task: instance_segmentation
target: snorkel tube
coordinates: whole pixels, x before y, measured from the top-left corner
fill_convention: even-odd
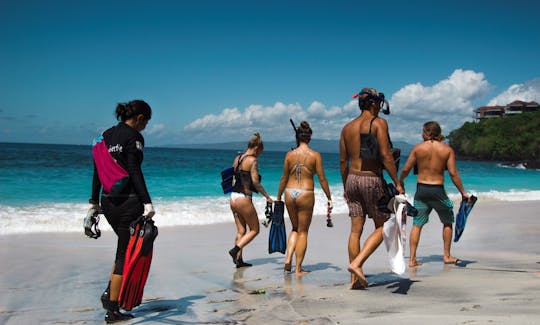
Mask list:
[[[290,122],[291,124],[295,133],[295,136],[297,147],[299,146],[298,135],[298,130],[293,121],[291,117]]]
[[[295,136],[297,133],[297,129],[292,119],[291,117],[290,122],[292,126],[294,131],[295,131]]]

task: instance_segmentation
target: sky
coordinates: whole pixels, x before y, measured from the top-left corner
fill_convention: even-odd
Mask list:
[[[486,105],[504,105],[514,100],[540,101],[540,1],[461,1],[243,1],[154,1],[0,0],[0,142],[90,144],[93,138],[117,122],[113,113],[117,103],[138,99],[147,101],[153,109],[153,117],[143,133],[147,146],[247,141],[254,132],[260,132],[264,141],[290,141],[294,135],[288,119],[307,120],[313,128],[313,139],[339,139],[342,126],[360,114],[356,101],[350,97],[364,87],[373,87],[385,94],[390,103],[392,115],[386,116],[393,141],[420,142],[423,122],[437,120],[446,135],[472,118],[474,108]]]

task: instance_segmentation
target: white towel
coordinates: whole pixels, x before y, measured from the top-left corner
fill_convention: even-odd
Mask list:
[[[406,267],[404,256],[404,247],[406,240],[406,208],[407,196],[404,194],[400,194],[391,199],[387,206],[393,212],[388,220],[384,223],[383,230],[383,238],[388,254],[392,272],[402,275],[405,271]]]

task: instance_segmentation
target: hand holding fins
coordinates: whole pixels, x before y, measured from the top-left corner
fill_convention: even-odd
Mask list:
[[[265,212],[266,220],[265,220],[261,223],[266,227],[268,227],[272,221],[273,215],[272,206],[272,202],[267,201],[266,203]]]
[[[145,284],[147,279],[152,259],[153,251],[153,245],[154,241],[158,235],[158,229],[155,225],[152,219],[143,215],[131,223],[130,228],[130,237],[127,248],[123,271],[123,277],[118,300],[121,307],[126,310],[130,310],[141,303]]]

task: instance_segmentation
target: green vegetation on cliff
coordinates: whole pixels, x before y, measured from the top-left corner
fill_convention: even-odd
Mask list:
[[[453,147],[458,157],[468,159],[511,161],[540,161],[540,111],[520,114],[501,118],[494,118],[472,123],[473,122],[467,122],[459,128],[451,132],[448,137],[450,146]]]

